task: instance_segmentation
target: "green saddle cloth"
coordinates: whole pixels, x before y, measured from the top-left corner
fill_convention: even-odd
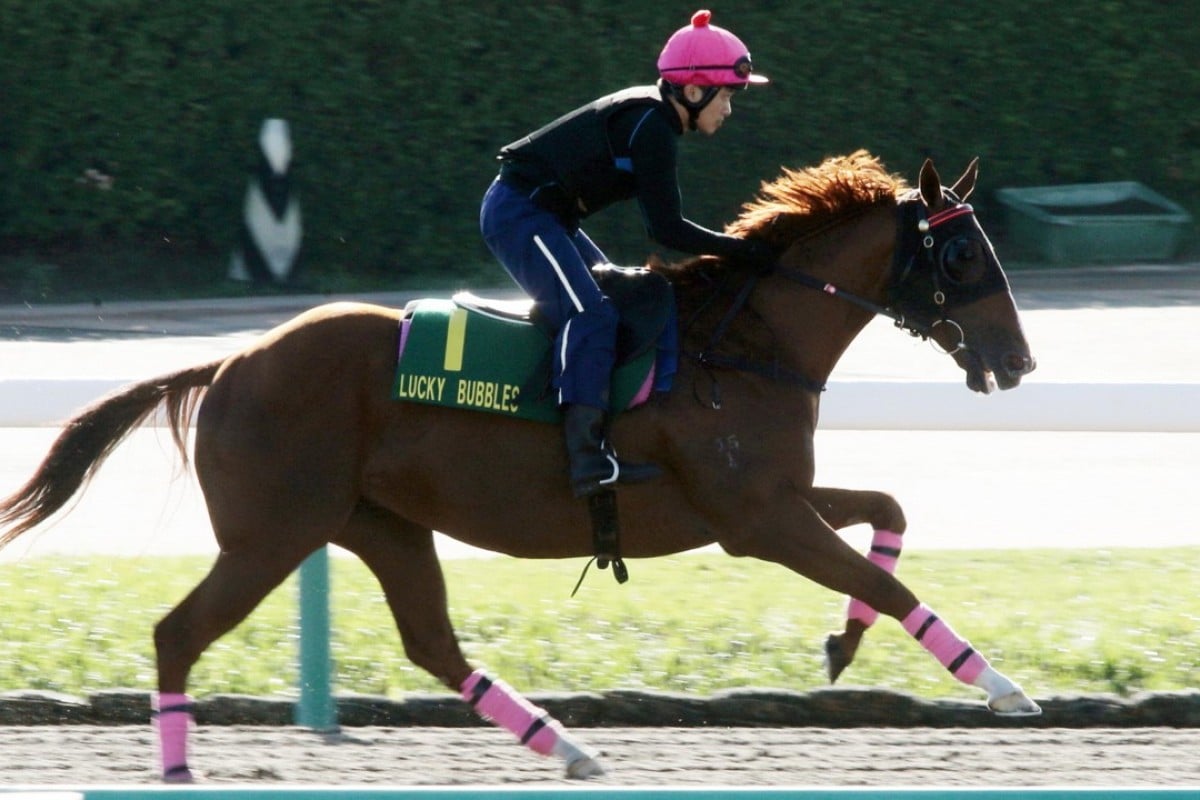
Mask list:
[[[446,299],[423,299],[411,303],[401,324],[400,354],[393,388],[394,399],[476,411],[485,411],[534,421],[561,422],[554,391],[550,389],[551,341],[534,323],[487,313]],[[613,414],[645,399],[655,362],[655,348],[649,347],[644,353],[617,367],[610,382]]]

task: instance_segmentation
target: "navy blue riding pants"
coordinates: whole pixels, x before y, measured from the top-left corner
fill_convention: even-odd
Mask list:
[[[554,384],[560,404],[579,404],[607,410],[609,378],[614,365],[618,312],[610,300],[600,291],[588,268],[608,260],[582,230],[569,231],[556,215],[537,206],[529,196],[497,178],[487,190],[480,210],[480,227],[486,244],[520,287],[539,305],[542,314],[557,333],[554,351]]]

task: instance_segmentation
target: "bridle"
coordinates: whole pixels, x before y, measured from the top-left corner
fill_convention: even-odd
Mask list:
[[[946,207],[931,215],[915,190],[902,197],[898,206],[898,224],[897,239],[888,285],[888,305],[880,305],[799,271],[787,271],[777,268],[771,273],[854,304],[874,314],[891,318],[895,326],[923,339],[929,339],[939,325],[952,325],[958,332],[958,343],[945,353],[951,355],[967,349],[963,327],[949,316],[953,309],[1008,288],[1007,282],[997,265],[991,265],[979,281],[966,283],[953,277],[947,263],[952,248],[964,239],[974,238],[986,244],[986,239],[974,216],[973,206],[959,200],[948,190],[942,189],[950,203]],[[955,222],[942,231],[934,230],[951,222]]]
[[[887,302],[885,306],[798,270],[785,270],[777,265],[746,280],[702,351],[686,354],[703,367],[747,371],[814,391],[823,391],[824,385],[780,365],[777,358],[769,363],[719,354],[716,349],[735,317],[744,308],[759,278],[774,275],[845,301],[871,313],[892,319],[895,326],[925,340],[931,339],[936,328],[947,324],[957,330],[957,344],[942,350],[950,356],[968,349],[964,328],[950,316],[954,309],[995,293],[1008,290],[1008,283],[993,254],[980,277],[968,281],[954,275],[949,262],[955,249],[973,239],[991,255],[991,246],[974,216],[974,209],[947,189],[943,189],[948,205],[931,215],[917,189],[899,197],[897,235],[887,288]],[[714,408],[721,402],[714,383]],[[810,232],[809,238],[827,229]]]

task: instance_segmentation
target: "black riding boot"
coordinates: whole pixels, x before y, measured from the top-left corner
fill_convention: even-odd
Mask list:
[[[575,497],[586,497],[619,483],[624,484],[643,482],[661,476],[661,469],[655,464],[635,464],[619,461],[614,450],[606,438],[606,414],[599,409],[583,405],[571,404],[564,406],[564,430],[569,462],[571,487]]]

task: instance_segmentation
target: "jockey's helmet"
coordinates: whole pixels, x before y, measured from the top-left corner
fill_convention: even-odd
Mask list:
[[[676,86],[695,85],[710,87],[730,86],[744,87],[750,84],[763,84],[769,82],[766,77],[754,74],[748,49],[738,37],[726,29],[711,24],[712,13],[706,9],[694,12],[690,24],[676,31],[669,39],[659,55],[657,66],[660,76],[667,82]]]

